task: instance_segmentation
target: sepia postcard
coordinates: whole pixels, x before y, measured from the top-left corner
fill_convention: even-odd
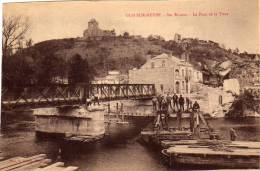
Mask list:
[[[1,83],[0,171],[159,171],[192,170],[260,170],[260,22],[259,18],[260,0],[171,0],[149,1],[105,1],[97,1],[3,2],[1,65],[2,63]]]

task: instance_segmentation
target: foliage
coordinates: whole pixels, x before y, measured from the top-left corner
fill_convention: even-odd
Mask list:
[[[231,108],[232,109],[228,112],[226,116],[229,117],[243,117],[244,115],[245,110],[248,110],[255,111],[255,106],[257,106],[257,101],[255,101],[253,96],[250,92],[246,91],[243,94],[239,95],[232,105]]]
[[[69,66],[68,76],[69,84],[84,83],[89,83],[90,81],[90,71],[89,67],[88,62],[87,60],[82,58],[79,54],[76,54],[70,59]]]
[[[14,50],[18,48],[22,48],[23,44],[25,40],[25,36],[28,31],[30,26],[29,23],[28,18],[26,18],[22,16],[10,16],[8,17],[4,16],[3,21],[3,30],[2,37],[3,35],[2,42],[2,48],[3,56],[10,56],[13,52]]]
[[[15,85],[34,84],[52,84],[55,77],[68,78],[70,79],[70,83],[83,82],[87,82],[93,78],[93,76],[105,76],[109,70],[118,70],[124,73],[133,68],[138,68],[146,62],[148,56],[153,57],[162,53],[167,53],[171,52],[174,56],[180,56],[185,51],[181,43],[177,43],[173,40],[165,41],[161,36],[151,35],[147,38],[130,38],[116,37],[110,40],[104,40],[100,41],[96,40],[88,40],[84,41],[79,39],[70,38],[66,39],[58,39],[45,41],[32,45],[32,40],[28,40],[26,43],[26,48],[21,49],[8,58],[3,57],[3,84],[11,86]],[[222,62],[229,58],[239,57],[219,47],[198,44],[198,40],[194,39],[191,43],[190,47],[188,50],[190,57],[190,62],[195,65],[201,64],[206,65],[209,70],[214,70],[212,66],[213,62]],[[72,57],[76,59],[75,54],[80,54],[81,58],[73,62]],[[86,77],[82,72],[86,69],[89,71],[84,71],[89,74]],[[79,73],[77,73],[77,69],[81,69]],[[86,64],[86,68],[81,66]],[[126,32],[124,36],[128,36]],[[27,81],[23,81],[25,77]],[[76,79],[73,78],[75,74]]]
[[[123,35],[124,38],[128,38],[129,37],[129,33],[128,32],[124,32]]]

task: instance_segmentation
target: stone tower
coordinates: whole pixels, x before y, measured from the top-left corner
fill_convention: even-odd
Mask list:
[[[98,23],[93,17],[88,23],[88,29],[91,31],[98,30],[99,29],[98,24]]]

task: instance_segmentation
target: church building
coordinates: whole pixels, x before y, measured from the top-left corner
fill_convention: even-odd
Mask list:
[[[97,21],[94,18],[92,19],[88,22],[88,28],[84,31],[83,36],[86,39],[96,40],[100,40],[106,37],[115,37],[116,35],[114,30],[103,30],[99,28],[99,25]]]

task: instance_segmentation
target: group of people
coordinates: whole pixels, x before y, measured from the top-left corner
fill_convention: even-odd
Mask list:
[[[153,110],[157,112],[158,115],[156,121],[157,121],[155,125],[156,125],[157,128],[161,122],[161,126],[165,129],[168,129],[169,110],[172,110],[173,112],[177,112],[177,117],[178,129],[181,130],[182,114],[182,112],[189,112],[190,114],[190,124],[191,130],[193,133],[194,127],[194,121],[195,123],[194,117],[194,113],[198,112],[200,110],[200,106],[196,100],[192,105],[192,101],[187,97],[186,98],[181,95],[173,94],[172,96],[168,94],[165,96],[162,95],[154,96],[152,100],[153,106]],[[186,106],[186,110],[185,111],[185,106]]]
[[[174,111],[185,111],[185,103],[186,105],[186,111],[190,111],[191,108],[193,110],[191,111],[196,111],[200,109],[200,107],[196,100],[193,105],[192,102],[188,97],[184,98],[182,95],[178,96],[178,95],[174,93],[174,95],[172,96],[169,94],[168,94],[165,96],[162,95],[154,96],[152,100],[153,105],[153,109],[156,111],[165,111],[165,112],[169,110],[169,108],[173,110]]]

